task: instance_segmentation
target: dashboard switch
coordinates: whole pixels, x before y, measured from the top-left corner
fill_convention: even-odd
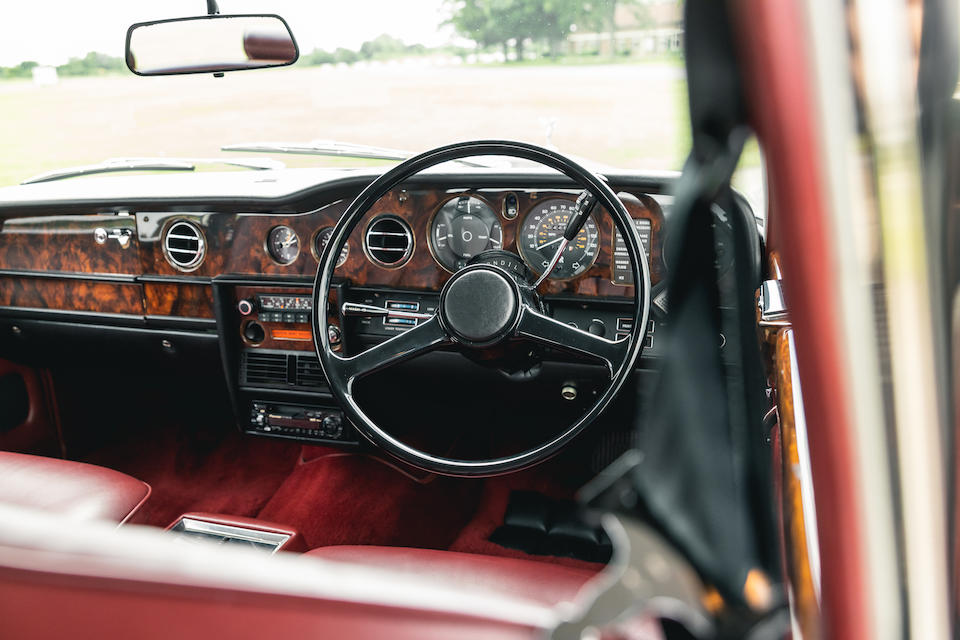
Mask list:
[[[248,316],[253,313],[254,307],[252,301],[245,299],[241,299],[238,303],[237,307],[239,312],[243,316]]]
[[[602,321],[598,319],[594,319],[588,326],[588,332],[599,337],[603,337],[606,333],[606,326]]]

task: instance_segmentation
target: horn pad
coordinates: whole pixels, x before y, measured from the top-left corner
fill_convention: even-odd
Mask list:
[[[520,306],[517,286],[509,276],[497,268],[482,264],[463,269],[449,280],[441,295],[440,306],[441,318],[446,329],[461,342],[473,346],[488,346],[502,340],[511,332],[518,318]]]

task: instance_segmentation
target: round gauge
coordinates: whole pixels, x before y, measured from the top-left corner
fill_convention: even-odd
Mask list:
[[[326,227],[317,232],[314,236],[313,247],[313,253],[315,258],[319,261],[324,251],[332,236],[333,231],[333,227]],[[349,242],[344,242],[336,263],[336,267],[342,266],[347,260],[349,253]]]
[[[575,201],[560,199],[552,199],[535,205],[526,215],[521,225],[518,241],[521,255],[534,272],[541,274],[553,258],[562,238],[563,232],[575,207]],[[591,215],[575,238],[569,243],[550,278],[560,280],[573,278],[583,273],[592,266],[598,255],[599,243],[599,232],[595,221]]]
[[[287,226],[282,225],[273,228],[269,233],[267,239],[267,248],[268,252],[273,259],[280,264],[287,265],[293,263],[299,255],[300,248],[299,243],[299,239],[294,230]]]
[[[445,203],[435,214],[431,224],[429,242],[431,251],[438,263],[449,271],[454,272],[466,265],[471,258],[487,250],[502,248],[502,228],[496,213],[480,199],[469,196],[460,196]]]

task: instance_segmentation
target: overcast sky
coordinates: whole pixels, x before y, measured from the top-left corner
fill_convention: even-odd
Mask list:
[[[0,24],[0,66],[11,66],[25,60],[56,65],[93,50],[117,56],[122,56],[126,29],[133,22],[205,14],[205,0],[12,0],[4,3],[3,14]],[[287,19],[303,53],[318,47],[329,50],[341,47],[356,49],[364,41],[386,32],[400,38],[409,44],[420,43],[430,46],[446,43],[453,35],[450,29],[438,26],[448,17],[442,0],[218,0],[222,13],[276,13]]]

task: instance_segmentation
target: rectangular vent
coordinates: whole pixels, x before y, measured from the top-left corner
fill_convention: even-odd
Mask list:
[[[248,386],[318,389],[327,387],[318,359],[315,355],[271,352],[244,351],[242,355],[240,376],[241,384]]]
[[[287,355],[280,353],[266,353],[250,351],[244,351],[241,368],[241,379],[245,384],[258,386],[265,385],[273,386],[278,385],[287,386]]]
[[[297,366],[296,373],[298,386],[313,388],[323,387],[327,386],[324,376],[317,357],[309,355],[299,355],[297,358]]]

